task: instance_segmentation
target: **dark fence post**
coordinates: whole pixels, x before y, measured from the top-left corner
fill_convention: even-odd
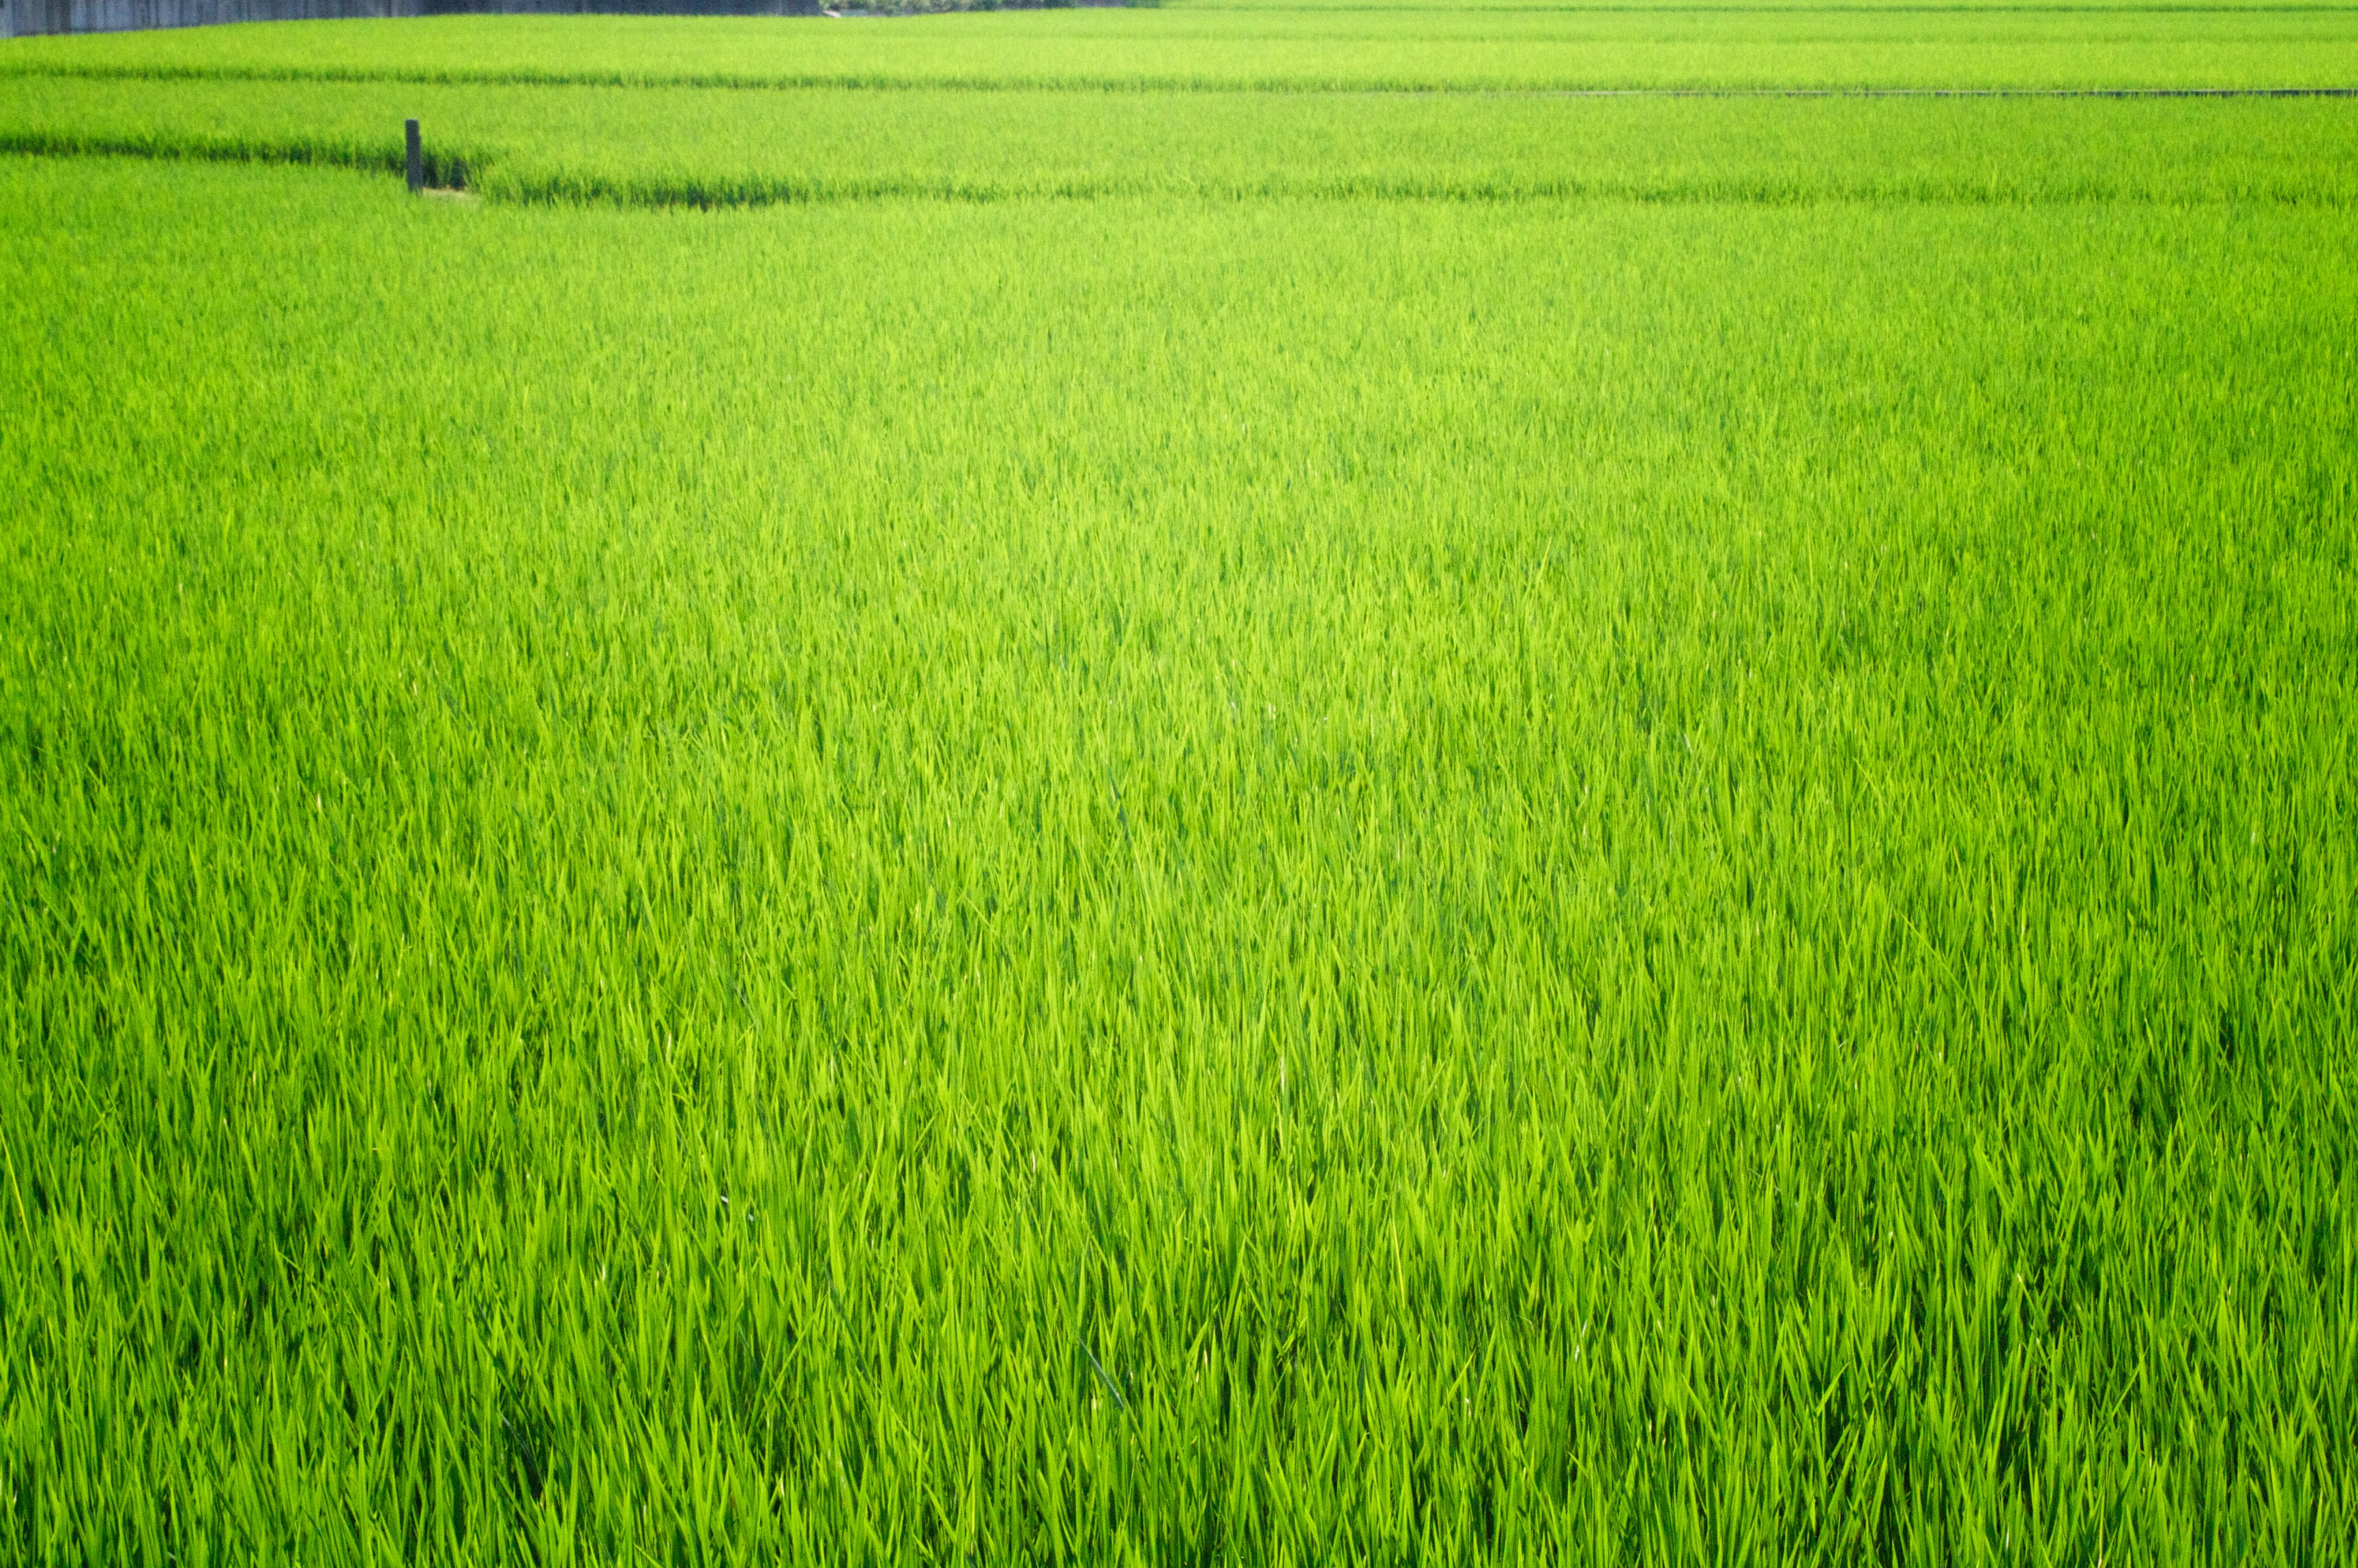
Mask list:
[[[406,124],[407,187],[413,195],[422,192],[425,188],[425,180],[419,121],[410,118]]]

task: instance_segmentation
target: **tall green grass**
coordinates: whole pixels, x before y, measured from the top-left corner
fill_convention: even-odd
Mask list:
[[[2357,1038],[2358,236],[2344,211],[2249,207],[883,202],[735,214],[440,207],[333,172],[0,159],[0,1553],[16,1561],[2334,1561],[2357,1531],[2352,1040]]]
[[[2137,89],[2358,88],[2358,8],[2235,8],[2199,11],[1867,11],[1494,12],[1438,9],[1367,14],[1084,10],[873,21],[707,17],[457,16],[375,22],[287,23],[0,42],[0,76],[30,71],[120,76],[616,85],[1463,91],[1623,89]]]

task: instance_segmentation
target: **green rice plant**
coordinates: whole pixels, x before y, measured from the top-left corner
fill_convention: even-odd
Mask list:
[[[0,1552],[15,1562],[2333,1562],[2357,1531],[2352,1040],[2358,1037],[2358,273],[2351,212],[2281,202],[853,201],[739,212],[426,203],[341,171],[9,157],[0,168]]]

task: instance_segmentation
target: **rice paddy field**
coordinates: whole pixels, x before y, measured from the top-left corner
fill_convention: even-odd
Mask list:
[[[877,21],[524,17],[295,24],[0,42],[0,1556],[7,1563],[2343,1563],[2358,1557],[2358,101],[2211,91],[2358,88],[2358,9],[1171,6]],[[403,118],[463,200],[406,195]]]

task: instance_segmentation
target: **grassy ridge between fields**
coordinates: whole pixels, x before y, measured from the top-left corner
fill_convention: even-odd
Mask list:
[[[1379,198],[1490,201],[1605,197],[1668,201],[2234,202],[2346,205],[2358,199],[2358,106],[2329,103],[1585,100],[1067,93],[431,87],[328,83],[112,82],[24,77],[0,101],[0,149],[401,168],[403,118],[423,119],[435,177],[503,200],[719,205],[892,197],[985,200],[1042,197]]]
[[[0,73],[35,70],[103,76],[522,84],[1208,91],[1528,91],[1629,88],[2358,88],[2358,8],[2177,12],[1662,12],[1469,15],[1443,9],[1360,15],[1116,11],[970,14],[859,25],[816,19],[665,18],[464,17],[265,25],[17,40],[0,45]]]

